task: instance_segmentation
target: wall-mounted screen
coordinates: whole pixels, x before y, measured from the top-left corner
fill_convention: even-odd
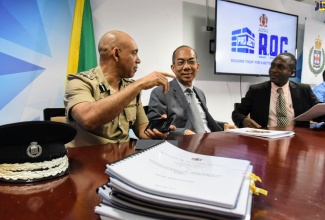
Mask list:
[[[243,4],[235,2],[227,1],[217,0],[216,3],[215,49],[215,74],[230,74],[268,76],[268,70],[273,59],[279,54],[283,52],[289,52],[296,56],[297,33],[298,23],[298,16],[292,14],[284,13],[263,8]]]

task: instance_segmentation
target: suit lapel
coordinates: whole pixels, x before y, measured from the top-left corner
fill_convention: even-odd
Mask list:
[[[193,115],[188,103],[188,102],[184,94],[184,93],[178,83],[176,79],[173,79],[170,83],[172,91],[173,89],[173,94],[176,100],[178,101],[186,115],[187,115],[187,121],[186,123],[187,125],[190,124],[190,126],[185,126],[188,127],[192,127],[193,130],[194,128],[194,126],[191,119],[193,118]]]
[[[270,105],[271,89],[271,83],[272,82],[268,81],[264,84],[264,87],[266,91],[267,92],[261,94],[264,96],[264,97],[261,99],[265,101],[265,104],[261,103],[261,107],[260,111],[263,116],[262,118],[266,120],[265,123],[268,124],[269,111]],[[264,109],[262,108],[265,107]]]
[[[209,113],[207,108],[205,100],[203,96],[203,93],[198,91],[195,86],[194,88],[193,86],[194,91],[196,94],[201,104],[201,106],[204,111],[206,115],[206,119],[208,124],[209,129],[213,132],[214,131],[222,131],[213,118]]]
[[[173,94],[178,101],[182,107],[184,111],[185,111],[189,109],[188,106],[188,102],[186,98],[183,94],[183,92],[181,88],[178,84],[178,83],[175,78],[174,80],[171,81],[171,87],[173,90]]]
[[[198,91],[195,86],[194,88],[193,86],[193,89],[196,95],[200,102],[203,109],[206,114],[208,113],[207,109],[206,104],[203,100],[204,100],[203,94],[199,92]]]
[[[294,110],[295,108],[295,113],[299,107],[298,103],[300,102],[299,99],[300,98],[299,91],[296,86],[295,84],[290,81],[289,84],[289,85],[291,96],[293,107]]]

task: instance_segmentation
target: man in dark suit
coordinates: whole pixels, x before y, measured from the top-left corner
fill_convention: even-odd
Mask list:
[[[306,84],[296,83],[289,80],[289,77],[295,74],[296,68],[296,60],[295,56],[289,53],[282,53],[275,57],[271,64],[269,71],[270,80],[265,82],[250,86],[244,98],[242,98],[241,102],[232,113],[232,118],[236,126],[241,127],[250,127],[257,128],[271,126],[280,126],[277,121],[277,112],[276,108],[278,95],[277,89],[282,88],[284,92],[286,114],[288,121],[288,125],[293,125],[294,123],[293,118],[303,113],[319,102],[319,101],[311,90],[310,86]]]
[[[157,87],[151,93],[147,115],[149,120],[160,118],[162,114],[166,114],[168,118],[172,117],[175,118],[173,125],[176,125],[176,131],[170,133],[171,135],[190,134],[208,132],[222,131],[223,129],[234,128],[235,126],[222,122],[216,122],[209,113],[206,104],[206,99],[204,93],[199,89],[193,85],[193,81],[197,74],[200,65],[198,62],[196,51],[190,47],[184,45],[177,48],[173,53],[171,69],[175,74],[177,78],[170,82],[169,91],[164,94],[162,89]],[[197,131],[195,123],[195,116],[193,111],[189,106],[189,101],[187,98],[189,95],[187,91],[188,88],[192,89],[193,93],[195,94],[197,106],[199,110],[198,114],[203,122],[205,128],[201,131]]]

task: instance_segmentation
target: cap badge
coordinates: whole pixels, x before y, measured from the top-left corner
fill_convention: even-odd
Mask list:
[[[40,145],[39,146],[37,142],[31,142],[26,151],[27,155],[30,157],[34,158],[40,156],[42,152],[42,147]]]

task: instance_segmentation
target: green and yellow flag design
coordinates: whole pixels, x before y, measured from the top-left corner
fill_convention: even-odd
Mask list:
[[[91,6],[90,4],[90,0],[76,0],[74,14],[70,44],[68,63],[67,74],[73,73],[77,73],[82,71],[86,71],[92,68],[97,66],[96,48],[95,43],[93,27]]]

